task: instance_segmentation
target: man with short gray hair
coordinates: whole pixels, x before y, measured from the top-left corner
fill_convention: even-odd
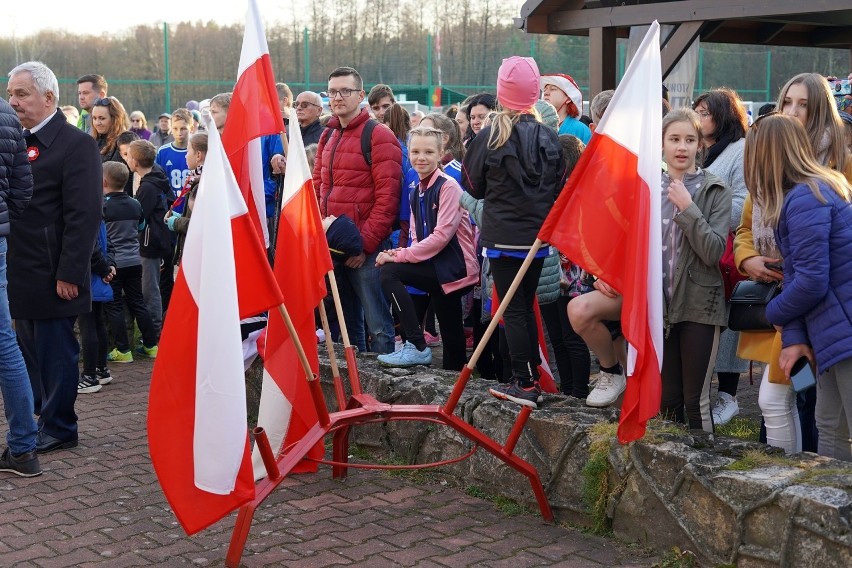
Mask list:
[[[12,223],[8,251],[8,293],[11,312],[33,390],[35,413],[39,415],[36,448],[39,453],[76,447],[78,443],[77,416],[74,409],[77,394],[79,345],[73,329],[77,316],[91,311],[90,262],[102,213],[102,165],[97,145],[93,137],[67,123],[65,116],[58,108],[58,82],[53,72],[42,63],[32,61],[17,66],[10,72],[7,90],[9,101],[23,126],[34,186],[32,199],[20,218]]]

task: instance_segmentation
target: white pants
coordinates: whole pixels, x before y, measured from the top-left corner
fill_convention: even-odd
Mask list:
[[[796,394],[790,385],[770,383],[768,379],[769,367],[766,364],[759,389],[758,403],[763,415],[766,428],[768,445],[781,448],[788,454],[802,452],[801,429],[798,412],[796,405]]]

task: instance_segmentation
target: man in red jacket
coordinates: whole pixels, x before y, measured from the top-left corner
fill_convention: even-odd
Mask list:
[[[369,142],[370,155],[365,157],[361,137],[370,118],[367,109],[360,106],[365,97],[362,78],[354,68],[342,67],[331,72],[328,81],[328,92],[333,116],[320,139],[313,176],[322,215],[339,217],[345,215],[352,219],[361,233],[363,249],[360,255],[349,257],[337,273],[346,323],[353,344],[363,351],[367,348],[363,325],[365,320],[370,339],[370,350],[380,353],[391,353],[394,347],[393,324],[388,301],[381,290],[375,259],[378,253],[391,247],[389,237],[399,212],[402,156],[400,146],[393,133],[383,125],[375,125]]]

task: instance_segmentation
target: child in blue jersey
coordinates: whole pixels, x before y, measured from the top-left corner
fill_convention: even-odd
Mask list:
[[[160,147],[157,151],[155,163],[161,167],[165,172],[171,188],[171,195],[167,197],[167,203],[170,207],[183,187],[190,172],[186,162],[190,129],[193,119],[188,110],[182,108],[176,110],[172,116],[172,129],[173,141]]]

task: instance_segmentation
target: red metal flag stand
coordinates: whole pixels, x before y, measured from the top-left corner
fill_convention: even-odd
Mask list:
[[[440,466],[466,459],[481,447],[528,478],[543,517],[548,522],[553,521],[553,515],[537,471],[532,465],[514,454],[514,449],[531,412],[531,407],[522,407],[505,442],[500,444],[454,414],[456,408],[482,350],[496,327],[541,243],[536,240],[536,246],[530,252],[467,365],[463,368],[445,405],[396,405],[381,403],[371,395],[362,392],[355,356],[355,349],[349,342],[337,289],[334,273],[329,271],[330,286],[341,327],[350,382],[351,395],[347,400],[331,342],[324,306],[319,305],[331,361],[335,392],[339,410],[332,413],[328,412],[319,381],[311,371],[285,307],[280,305],[280,311],[300,354],[300,359],[308,379],[313,402],[319,421],[299,442],[291,446],[277,461],[262,428],[255,429],[255,440],[269,476],[257,483],[255,499],[240,508],[226,558],[226,566],[233,568],[239,567],[255,510],[278,486],[297,464],[303,460],[309,451],[327,435],[333,434],[332,459],[318,462],[332,465],[332,478],[345,478],[349,467],[389,469],[415,469]],[[411,420],[438,423],[449,427],[473,442],[473,448],[462,456],[440,462],[402,466],[348,464],[350,430],[353,426],[397,420]]]

